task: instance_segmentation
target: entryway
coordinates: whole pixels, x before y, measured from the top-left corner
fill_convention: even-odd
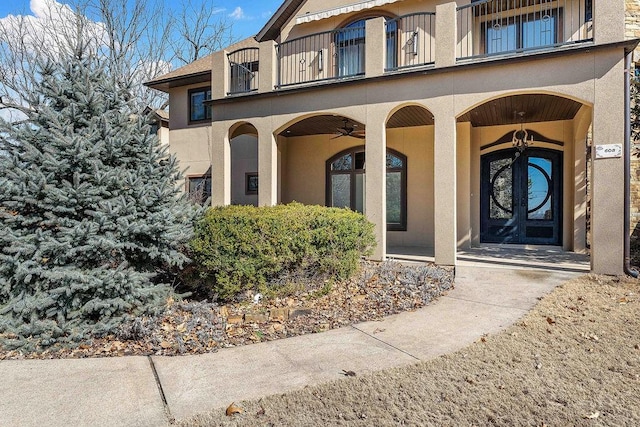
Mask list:
[[[551,245],[562,246],[562,152],[548,149],[528,149],[522,152],[510,148],[481,156],[481,243],[497,243]]]

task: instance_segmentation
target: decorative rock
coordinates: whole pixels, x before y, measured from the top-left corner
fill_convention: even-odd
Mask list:
[[[233,324],[231,325],[239,324],[243,323],[244,319],[244,316],[242,315],[231,315],[227,316],[227,324]]]
[[[269,321],[269,317],[264,314],[260,314],[249,313],[245,314],[245,323],[266,323]]]
[[[285,321],[289,319],[289,309],[287,308],[275,308],[270,310],[269,315],[269,319],[272,321]]]
[[[229,315],[229,310],[227,306],[226,305],[221,307],[220,308],[220,316],[224,317],[228,317]]]
[[[294,319],[301,316],[306,316],[312,314],[312,310],[308,308],[293,308],[289,313],[289,317],[290,319]]]

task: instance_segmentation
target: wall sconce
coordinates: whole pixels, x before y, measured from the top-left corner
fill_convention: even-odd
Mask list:
[[[411,53],[414,55],[418,55],[418,30],[416,29],[413,33],[410,41],[411,49]]]

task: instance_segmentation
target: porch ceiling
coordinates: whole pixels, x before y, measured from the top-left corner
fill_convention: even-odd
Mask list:
[[[344,121],[345,117],[338,115],[320,115],[308,118],[294,124],[279,134],[279,135],[290,137],[323,134],[334,134],[345,125]],[[434,123],[432,115],[422,107],[416,106],[407,106],[399,110],[391,116],[387,123],[387,128],[395,128],[416,126],[431,125]],[[365,125],[354,120],[349,120],[349,124],[354,126],[355,130],[365,130]]]
[[[470,122],[474,127],[512,124],[538,122],[564,120],[570,120],[574,118],[582,104],[570,99],[548,94],[523,94],[499,98],[485,103],[477,107],[458,118],[458,122]],[[520,112],[525,113],[521,120],[519,116]]]

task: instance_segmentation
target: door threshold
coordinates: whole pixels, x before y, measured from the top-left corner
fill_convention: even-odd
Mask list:
[[[487,248],[517,249],[530,250],[540,250],[559,251],[563,252],[565,251],[562,246],[554,245],[527,244],[521,244],[499,243],[481,243],[479,247],[474,247],[478,249]]]

